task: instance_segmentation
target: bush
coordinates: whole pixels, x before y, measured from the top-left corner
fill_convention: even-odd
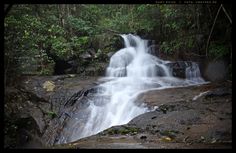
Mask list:
[[[225,44],[214,42],[212,42],[209,47],[209,53],[210,57],[217,59],[220,58],[225,57],[225,56],[230,54],[230,50],[229,49]]]

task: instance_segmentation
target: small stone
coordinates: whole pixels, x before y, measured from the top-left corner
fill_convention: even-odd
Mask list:
[[[211,142],[212,143],[216,143],[217,141],[214,137]]]

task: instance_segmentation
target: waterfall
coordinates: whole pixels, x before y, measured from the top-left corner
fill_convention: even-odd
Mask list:
[[[65,128],[64,135],[62,132],[59,143],[64,143],[73,141],[92,135],[96,134],[112,126],[126,124],[135,117],[146,112],[151,111],[144,103],[137,102],[137,96],[143,92],[154,89],[161,89],[179,86],[186,86],[192,84],[196,84],[200,81],[205,82],[201,78],[199,69],[197,64],[194,64],[186,69],[186,73],[187,79],[180,79],[172,76],[170,68],[166,66],[167,61],[162,60],[157,57],[150,54],[150,49],[148,46],[147,40],[144,40],[137,36],[130,34],[124,35],[120,35],[124,40],[125,47],[117,51],[110,59],[110,63],[106,70],[106,77],[102,78],[106,82],[101,84],[97,87],[102,90],[94,94],[94,98],[88,99],[89,106],[85,110],[83,115],[75,113],[70,121]],[[74,119],[81,117],[82,116],[86,116],[86,121],[83,125],[80,121]]]
[[[185,75],[186,75],[186,79],[193,81],[200,82],[198,83],[203,82],[204,82],[204,81],[201,76],[200,70],[198,64],[194,62],[192,62],[192,65],[186,68]]]
[[[170,73],[168,67],[164,64],[165,62],[154,56],[148,53],[148,49],[147,42],[146,40],[142,40],[140,37],[129,34],[127,35],[121,35],[123,38],[125,42],[125,48],[122,49],[117,52],[111,57],[109,66],[107,69],[106,75],[109,77],[146,77],[165,76],[170,76]],[[158,73],[157,74],[158,70],[162,72],[162,74]]]

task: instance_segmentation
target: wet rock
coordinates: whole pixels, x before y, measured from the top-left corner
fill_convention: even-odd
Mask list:
[[[205,69],[204,67],[203,73],[202,73],[204,77],[208,80],[212,82],[217,82],[225,80],[227,80],[228,76],[228,73],[227,62],[223,60],[219,60],[217,61],[212,61],[206,64]]]
[[[162,67],[156,65],[156,75],[159,76],[165,76],[165,73]]]
[[[151,55],[156,56],[158,57],[159,53],[159,47],[160,49],[159,45],[150,45],[148,49],[148,51]],[[151,41],[152,44],[155,44],[155,41]]]
[[[22,139],[26,145],[22,145],[22,147],[29,148],[36,148],[44,146],[48,146],[52,145],[57,142],[61,132],[64,128],[67,123],[72,118],[74,122],[74,114],[75,108],[83,110],[86,105],[85,101],[83,97],[90,97],[89,92],[96,92],[95,89],[92,89],[93,83],[96,79],[88,79],[84,78],[82,79],[74,76],[72,77],[65,75],[61,76],[43,77],[26,77],[21,85],[19,89],[8,89],[6,93],[5,106],[5,116],[7,120],[12,121],[10,125],[19,124],[16,122],[29,118],[33,119],[35,124],[32,124],[32,126],[27,126],[27,124],[23,124],[21,129],[23,131],[19,139]],[[82,96],[77,98],[83,98],[80,100],[76,99],[76,104],[65,106],[65,102],[77,92],[83,89],[89,89],[84,91]],[[49,92],[45,90],[43,84],[47,81],[53,81],[55,86],[53,92]],[[14,141],[16,137],[11,138],[10,133],[14,133],[17,134],[16,130],[15,132],[7,132],[6,149]],[[19,145],[16,141],[12,147],[14,148]],[[81,119],[86,112],[81,111]],[[39,144],[38,140],[40,140],[41,146],[36,145]],[[68,117],[68,111],[70,114]],[[26,133],[30,133],[27,136]],[[36,140],[32,138],[38,138]],[[35,136],[35,131],[37,133]]]
[[[172,62],[165,64],[166,66],[170,67],[171,71],[172,71],[172,75],[175,77],[184,78],[186,78],[185,72],[187,67],[190,67],[192,64],[192,62],[184,61],[175,61],[177,62]]]
[[[167,89],[162,90],[148,91],[139,97],[139,101],[145,101],[149,107],[158,106],[157,110],[142,114],[133,119],[127,125],[115,126],[110,128],[96,135],[89,137],[64,145],[65,149],[73,146],[73,148],[125,148],[129,147],[138,148],[226,148],[232,148],[232,105],[232,91],[231,86],[220,84],[218,85],[208,84],[206,85]],[[52,77],[41,77],[40,79],[33,77],[25,84],[27,92],[33,93],[34,97],[38,97],[36,101],[31,99],[26,93],[19,90],[8,90],[8,102],[4,106],[4,111],[8,120],[16,117],[11,114],[18,115],[19,121],[22,122],[23,118],[28,118],[30,122],[33,126],[21,132],[22,137],[18,137],[26,144],[37,148],[41,141],[49,147],[57,144],[69,142],[66,138],[70,130],[72,131],[71,125],[76,123],[76,127],[81,128],[87,120],[88,114],[86,107],[90,106],[86,99],[93,98],[108,98],[106,97],[93,97],[93,93],[98,92],[103,89],[98,87],[93,82],[97,79],[87,79],[83,78],[82,80],[77,77],[68,77],[64,78]],[[56,87],[53,93],[44,91],[42,84],[47,80],[55,82]],[[208,93],[211,98],[200,98],[195,101],[190,100],[196,95],[209,90],[213,92]],[[54,118],[50,118],[48,114],[50,110],[58,115]],[[28,135],[26,131],[33,134],[32,129],[36,129],[38,135]],[[12,138],[8,137],[5,141],[8,145]],[[41,102],[39,97],[44,97],[45,102]],[[34,140],[30,137],[38,137],[41,139]],[[31,90],[36,86],[38,90]],[[103,105],[101,102],[94,105]],[[67,100],[63,99],[63,96],[67,97]],[[15,129],[13,125],[11,130]],[[69,103],[65,103],[69,99]]]
[[[26,115],[21,115],[21,113],[17,113],[19,114],[9,114],[11,116],[8,116],[8,114],[5,117],[5,126],[4,131],[5,133],[4,148],[30,148],[34,147],[32,146],[33,144],[35,148],[37,147],[39,148],[43,146],[42,140],[40,139],[40,135],[41,135],[43,131],[42,127],[40,127],[40,123],[34,120],[40,118],[38,117],[36,118],[31,116],[29,112],[26,117]],[[6,111],[5,113],[10,113],[7,111]]]
[[[106,134],[111,135],[135,135],[140,132],[142,131],[142,130],[136,127],[128,125],[124,125],[120,126],[114,126],[106,130],[101,133],[103,135],[108,135]]]
[[[6,97],[6,101],[5,108],[6,106],[6,111],[5,115],[9,117],[14,116],[16,116],[17,119],[24,118],[32,117],[35,121],[36,122],[40,132],[43,132],[43,130],[45,126],[45,122],[43,118],[44,114],[44,110],[39,106],[43,105],[48,106],[48,104],[46,100],[36,96],[35,94],[28,91],[25,91],[25,89],[21,88],[19,90],[15,90],[15,92],[9,93],[7,93]],[[14,111],[12,111],[8,109],[12,109]],[[17,95],[18,96],[13,96],[13,95]]]
[[[232,94],[232,90],[227,89],[229,88],[224,87],[222,88],[218,88],[212,91],[208,92],[205,96],[205,98],[215,97],[218,96],[224,96],[231,95]]]

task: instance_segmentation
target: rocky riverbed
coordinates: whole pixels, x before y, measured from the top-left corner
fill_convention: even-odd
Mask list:
[[[6,89],[4,110],[5,120],[5,132],[4,147],[7,148],[110,148],[114,149],[125,148],[217,148],[232,148],[232,91],[231,82],[210,83],[202,85],[148,91],[139,95],[136,102],[143,101],[151,108],[155,108],[152,111],[138,116],[125,125],[115,126],[110,128],[95,135],[81,139],[77,141],[65,144],[57,144],[60,133],[65,125],[70,119],[70,114],[76,107],[81,113],[86,105],[82,99],[88,97],[90,92],[93,92],[94,87],[100,83],[96,77],[86,77],[82,78],[75,75],[65,75],[63,76],[33,77],[24,77],[21,84],[15,88],[10,88]]]

